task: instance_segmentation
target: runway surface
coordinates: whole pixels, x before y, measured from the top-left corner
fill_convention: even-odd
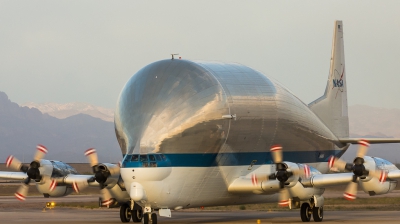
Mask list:
[[[55,223],[59,224],[74,223],[121,223],[119,217],[119,209],[109,209],[105,208],[87,209],[57,207],[51,210],[42,211],[44,204],[50,200],[40,197],[29,197],[27,203],[22,203],[16,200],[12,197],[0,197],[0,223]],[[159,217],[159,224],[165,224],[201,223],[208,224],[239,223],[246,224],[256,224],[259,219],[261,224],[272,223],[302,223],[299,216],[299,210],[286,211],[282,212],[252,211],[236,211],[232,212],[210,211],[172,211],[172,218]],[[324,223],[397,223],[400,218],[400,212],[396,211],[325,211]],[[98,199],[94,196],[69,196],[65,198],[60,198],[54,201],[66,202],[93,201]]]

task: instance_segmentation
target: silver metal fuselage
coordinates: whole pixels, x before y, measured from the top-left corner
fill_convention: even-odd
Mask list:
[[[132,182],[140,183],[146,191],[146,199],[138,203],[148,204],[155,208],[195,207],[202,206],[270,202],[277,201],[277,195],[240,195],[232,194],[227,191],[229,184],[240,176],[245,176],[256,169],[262,169],[266,174],[275,170],[269,148],[273,145],[282,144],[284,160],[296,163],[305,163],[313,165],[322,172],[327,172],[326,162],[330,156],[342,153],[348,146],[341,144],[336,137],[306,105],[289,91],[260,72],[239,64],[180,60],[175,59],[155,62],[138,71],[127,83],[120,94],[115,115],[115,129],[124,159],[121,170],[121,174],[128,191]],[[132,155],[146,155],[164,155],[167,161],[144,167],[144,163],[132,161]]]

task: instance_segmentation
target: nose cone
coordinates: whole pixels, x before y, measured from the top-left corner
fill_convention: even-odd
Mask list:
[[[205,68],[194,62],[183,60],[163,60],[151,64],[138,71],[127,83],[120,94],[115,115],[115,126],[117,138],[123,154],[159,152],[164,153],[197,152],[206,149],[210,152],[217,152],[225,140],[229,126],[229,120],[221,117],[229,113],[229,108],[226,97],[222,88],[215,77]]]

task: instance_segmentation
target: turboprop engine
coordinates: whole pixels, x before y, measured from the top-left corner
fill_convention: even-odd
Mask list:
[[[24,164],[12,155],[9,156],[6,161],[6,166],[11,169],[18,172],[23,182],[15,194],[16,198],[19,200],[24,201],[28,195],[29,183],[33,180],[35,181],[37,189],[41,193],[46,197],[60,197],[65,196],[72,193],[72,188],[64,184],[58,184],[56,179],[62,177],[72,174],[77,174],[77,171],[69,165],[59,161],[56,161],[43,159],[47,152],[47,148],[42,145],[37,145],[37,151],[32,162],[28,165]]]
[[[398,170],[396,166],[388,161],[381,158],[365,156],[364,159],[365,161],[364,166],[370,171],[384,171],[379,177],[375,177],[368,176],[364,179],[360,179],[359,183],[364,192],[369,194],[370,196],[384,194],[388,193],[395,189],[397,185],[397,181],[387,179],[387,173],[391,171]]]
[[[305,187],[301,182],[305,179],[309,179],[315,175],[322,174],[314,168],[307,165],[294,163],[285,161],[282,161],[282,147],[277,145],[272,147],[271,150],[275,164],[276,171],[270,174],[262,173],[256,170],[247,176],[236,179],[229,187],[228,191],[232,193],[250,193],[250,192],[258,194],[272,194],[279,191],[279,201],[278,203],[280,206],[299,207],[301,201],[307,201],[312,198],[318,203],[323,204],[323,199],[322,195],[324,191],[324,188]],[[264,170],[263,165],[258,169]],[[264,166],[270,166],[269,164]]]

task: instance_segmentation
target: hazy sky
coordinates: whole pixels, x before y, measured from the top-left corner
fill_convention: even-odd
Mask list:
[[[400,109],[400,73],[398,68],[400,61],[400,1],[213,1],[32,1],[0,1],[0,91],[6,92],[11,100],[18,103],[32,102],[85,102],[114,109],[120,91],[127,80],[141,68],[154,61],[170,58],[170,53],[179,53],[185,59],[237,62],[261,71],[279,81],[307,104],[324,93],[328,73],[334,20],[343,20],[349,105],[359,104]]]

